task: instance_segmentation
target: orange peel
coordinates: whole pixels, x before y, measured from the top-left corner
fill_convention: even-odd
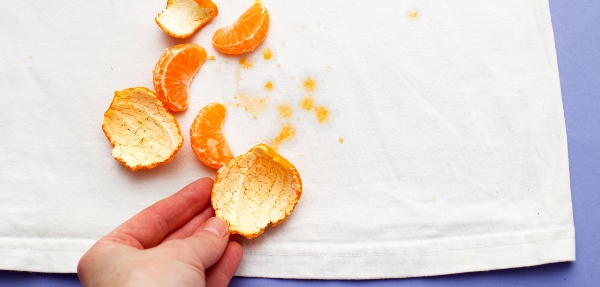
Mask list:
[[[149,169],[170,161],[183,144],[183,139],[177,120],[166,109],[153,91],[143,87],[137,87],[115,92],[114,97],[109,108],[105,113],[102,128],[109,141],[113,146],[112,156],[131,170],[135,170],[145,168]]]
[[[203,26],[215,18],[218,14],[218,8],[211,0],[168,0],[166,7],[155,19],[155,21],[162,30],[169,35],[176,38],[186,38],[190,36]]]
[[[194,76],[206,59],[207,55],[205,49],[198,45],[190,43],[185,43],[170,47],[163,53],[157,62],[153,71],[153,82],[158,97],[170,111],[179,112],[188,108],[189,86]]]
[[[274,226],[280,223],[292,213],[302,194],[302,183],[298,171],[291,163],[266,145],[260,144],[253,147],[246,153],[228,162],[228,164],[218,169],[211,195],[211,200],[216,216],[226,221],[232,234],[239,234],[250,239],[262,234],[268,225]]]
[[[190,136],[192,149],[196,156],[201,162],[210,167],[216,169],[233,159],[233,155],[227,142],[223,134],[222,128],[226,113],[226,107],[220,103],[213,103],[204,107],[198,114],[194,120],[190,129]]]
[[[249,8],[232,24],[218,29],[215,32],[212,39],[213,46],[220,52],[227,54],[237,55],[252,51],[265,39],[268,31],[269,23],[269,14],[266,8],[260,1],[257,1]]]

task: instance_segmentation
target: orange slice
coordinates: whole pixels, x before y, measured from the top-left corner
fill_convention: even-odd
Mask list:
[[[212,42],[216,50],[226,54],[232,54],[237,55],[252,51],[264,40],[267,34],[269,23],[269,15],[267,9],[258,1],[247,10],[231,25],[219,29],[213,34]]]
[[[268,225],[277,225],[291,214],[300,198],[302,193],[302,183],[298,171],[291,163],[264,144],[258,144],[247,152],[218,169],[211,195],[211,202],[217,216],[225,220],[228,224],[232,234],[239,234],[249,239],[260,235]]]
[[[135,170],[143,168],[151,168],[170,161],[183,144],[183,138],[176,120],[163,105],[154,92],[144,87],[137,87],[115,92],[113,100],[109,108],[105,113],[102,128],[107,138],[113,146],[112,156],[130,169]]]
[[[188,105],[188,95],[190,82],[200,67],[205,61],[207,57],[205,49],[195,44],[187,43],[170,47],[166,52],[162,54],[153,71],[153,81],[158,97],[170,111],[178,112],[187,109]]]
[[[217,6],[209,0],[168,0],[167,2],[166,9],[159,14],[155,19],[156,22],[162,30],[171,36],[178,38],[186,38],[190,36],[207,23],[214,19],[218,14]]]
[[[226,141],[222,131],[222,127],[226,114],[226,107],[219,103],[212,103],[203,108],[196,117],[193,122],[190,131],[192,149],[199,160],[203,163],[212,168],[216,169],[225,164],[233,158],[232,153]]]

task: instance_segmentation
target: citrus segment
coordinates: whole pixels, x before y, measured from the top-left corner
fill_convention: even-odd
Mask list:
[[[210,167],[216,169],[225,164],[233,158],[232,153],[226,141],[222,131],[222,127],[226,114],[226,107],[219,103],[214,103],[208,105],[201,110],[194,120],[190,130],[192,150],[200,161]]]
[[[268,32],[269,20],[269,15],[267,10],[259,1],[248,9],[232,24],[219,29],[213,34],[212,42],[215,49],[223,53],[237,55],[252,51],[264,40]]]
[[[188,95],[190,82],[200,67],[205,61],[207,57],[205,49],[195,44],[185,43],[168,48],[160,57],[153,71],[153,81],[158,97],[170,111],[178,112],[187,109],[188,105]]]
[[[190,36],[194,33],[201,27],[215,18],[218,14],[217,6],[209,0],[168,0],[167,2],[166,9],[159,14],[155,19],[156,22],[162,30],[171,36],[178,38],[186,38]]]
[[[112,156],[130,169],[135,170],[143,168],[151,168],[170,161],[183,144],[183,139],[177,122],[158,99],[155,93],[145,87],[138,87],[115,92],[113,100],[109,108],[105,113],[102,128],[107,138],[113,146]]]
[[[291,163],[264,144],[258,144],[245,154],[238,157],[219,169],[217,173],[211,196],[211,200],[216,216],[225,220],[228,224],[232,234],[239,234],[249,239],[260,235],[268,225],[277,225],[292,213],[302,194],[302,184],[298,171]]]

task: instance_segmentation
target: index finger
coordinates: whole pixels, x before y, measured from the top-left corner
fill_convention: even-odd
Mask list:
[[[203,178],[193,182],[174,194],[157,202],[151,206],[143,210],[122,224],[106,236],[103,240],[110,240],[115,241],[140,249],[144,249],[153,247],[157,245],[172,232],[176,230],[210,205],[210,195],[213,183],[213,180],[209,178]]]

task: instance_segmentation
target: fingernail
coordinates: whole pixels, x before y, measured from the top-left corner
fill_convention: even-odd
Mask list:
[[[221,237],[224,237],[228,232],[228,227],[226,223],[222,219],[215,217],[211,217],[213,218],[208,219],[202,228],[204,230],[215,234]]]

